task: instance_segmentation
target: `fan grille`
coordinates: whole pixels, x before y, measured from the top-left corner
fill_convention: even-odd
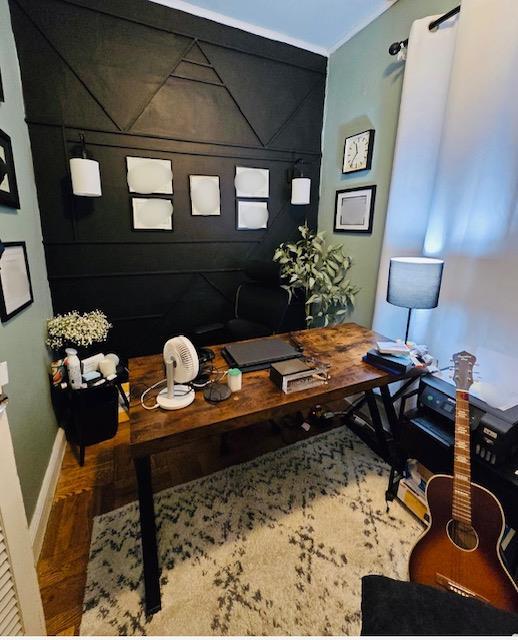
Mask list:
[[[167,341],[164,347],[164,358],[166,362],[172,357],[175,362],[175,382],[181,383],[186,383],[191,381],[197,376],[199,368],[199,363],[196,351],[193,345],[188,339],[183,336],[178,336]]]

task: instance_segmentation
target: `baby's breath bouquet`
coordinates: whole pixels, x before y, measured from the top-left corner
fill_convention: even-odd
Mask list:
[[[57,315],[47,321],[47,338],[46,342],[47,346],[56,351],[64,347],[88,347],[96,343],[104,342],[107,340],[108,332],[112,326],[109,322],[104,312],[97,310],[89,312],[81,313],[77,311],[72,311],[65,314]]]

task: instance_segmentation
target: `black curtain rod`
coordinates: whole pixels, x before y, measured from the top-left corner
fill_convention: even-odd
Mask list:
[[[459,13],[461,8],[459,5],[448,12],[442,16],[433,21],[429,25],[429,30],[432,31],[440,25],[451,17]],[[392,43],[389,48],[389,54],[393,56],[398,54],[403,47],[407,47],[408,43],[408,39],[401,41]]]

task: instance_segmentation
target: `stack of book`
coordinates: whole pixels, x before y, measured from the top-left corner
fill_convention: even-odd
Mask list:
[[[398,499],[424,523],[428,523],[430,519],[425,496],[427,482],[432,476],[431,471],[415,460],[411,459],[407,461],[407,466],[405,476],[399,483],[397,495]]]
[[[390,347],[388,343],[378,343],[378,348],[369,350],[363,357],[363,361],[387,372],[396,375],[404,375],[414,368],[415,364],[410,355],[410,349],[401,343],[389,343],[395,346]]]

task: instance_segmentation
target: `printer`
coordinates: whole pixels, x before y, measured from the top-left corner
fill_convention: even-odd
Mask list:
[[[477,398],[469,396],[472,455],[490,465],[499,466],[506,463],[518,455],[518,405],[504,411],[492,407]],[[446,446],[453,446],[454,438],[456,388],[453,384],[433,375],[426,375],[421,378],[418,393],[417,408],[409,412],[413,422],[431,436]]]

